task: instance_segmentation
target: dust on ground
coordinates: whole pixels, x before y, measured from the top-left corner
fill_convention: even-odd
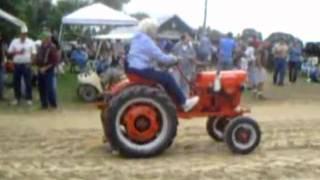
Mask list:
[[[136,180],[165,179],[182,179],[187,180],[204,179],[243,179],[247,180],[268,179],[317,179],[320,175],[320,98],[319,94],[320,87],[302,83],[295,86],[289,86],[282,88],[268,86],[270,100],[263,102],[257,102],[248,96],[243,103],[247,103],[253,108],[250,116],[255,118],[259,123],[263,132],[261,146],[253,153],[246,156],[232,155],[223,143],[217,143],[210,139],[205,130],[205,119],[195,119],[191,121],[180,121],[178,134],[172,147],[159,156],[149,159],[129,160],[110,154],[108,145],[102,144],[102,132],[99,117],[99,112],[93,107],[70,108],[51,112],[41,112],[37,111],[16,113],[8,112],[1,112],[0,117],[0,179],[44,180],[49,179],[83,179],[88,180],[117,179],[121,180],[130,179]]]

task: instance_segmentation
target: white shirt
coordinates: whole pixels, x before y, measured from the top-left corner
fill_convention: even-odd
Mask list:
[[[28,38],[26,38],[24,42],[23,41],[22,43],[20,38],[17,38],[13,40],[10,45],[8,51],[10,53],[23,52],[20,54],[15,54],[13,60],[14,63],[18,64],[31,63],[32,59],[31,59],[33,54],[34,56],[36,53],[36,47],[34,41]]]
[[[247,59],[248,62],[252,62],[255,61],[255,51],[254,47],[250,46],[246,48],[245,55]]]
[[[242,57],[240,61],[240,68],[245,71],[249,70],[248,69],[248,59],[244,57]]]

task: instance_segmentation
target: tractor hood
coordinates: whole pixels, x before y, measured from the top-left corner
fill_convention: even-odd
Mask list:
[[[225,89],[234,88],[239,87],[244,84],[247,78],[247,74],[245,71],[239,70],[233,70],[231,71],[222,71],[221,74],[221,80],[222,88]],[[196,82],[199,87],[212,87],[214,83],[214,81],[216,77],[216,71],[208,71],[206,72],[202,72],[197,75],[197,80]]]

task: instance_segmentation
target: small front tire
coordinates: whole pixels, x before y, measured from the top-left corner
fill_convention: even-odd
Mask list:
[[[238,117],[229,122],[229,123],[226,128],[225,133],[225,141],[230,150],[234,153],[239,154],[244,154],[242,155],[248,154],[255,150],[258,145],[259,145],[261,136],[261,132],[259,126],[256,121],[250,118],[246,117]]]
[[[228,123],[228,120],[226,118],[222,117],[209,117],[206,124],[206,129],[209,136],[213,139],[218,142],[223,142],[224,138],[224,132],[225,128]]]

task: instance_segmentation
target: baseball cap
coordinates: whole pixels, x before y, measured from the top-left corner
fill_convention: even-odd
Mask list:
[[[22,26],[21,29],[21,34],[28,33],[28,29],[27,26]]]
[[[52,36],[51,32],[47,31],[45,31],[40,34],[40,39],[42,39],[47,38]]]

